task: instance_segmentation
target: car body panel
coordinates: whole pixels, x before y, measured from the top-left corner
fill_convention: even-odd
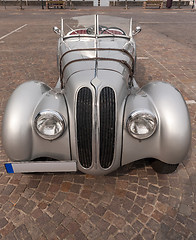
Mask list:
[[[132,112],[138,109],[148,109],[157,116],[159,124],[154,134],[149,138],[142,141],[134,138],[128,133],[126,128],[124,126],[123,137],[123,146],[122,165],[126,164],[133,161],[145,158],[155,158],[169,164],[176,164],[180,163],[184,160],[188,153],[191,142],[191,128],[188,110],[186,104],[181,95],[180,92],[171,85],[163,82],[154,82],[146,85],[142,88],[139,91],[136,95],[130,95],[126,105],[124,124],[126,126],[126,121],[130,112]]]
[[[61,137],[55,141],[50,141],[40,138],[35,131],[33,124],[36,116],[41,110],[46,109],[52,109],[61,112],[65,119],[68,119],[67,114],[66,107],[63,95],[57,91],[55,91],[50,88],[43,83],[34,81],[30,82],[27,82],[19,86],[14,92],[8,102],[4,116],[3,123],[3,129],[2,133],[3,145],[8,156],[11,160],[16,161],[21,161],[32,160],[41,157],[49,157],[61,160],[71,159],[70,153],[69,138],[69,131],[65,132],[62,137]]]
[[[122,166],[143,158],[154,158],[168,164],[177,164],[182,162],[186,157],[190,147],[191,137],[191,127],[189,113],[185,102],[180,92],[168,83],[158,82],[149,83],[140,89],[136,82],[134,75],[136,60],[136,47],[133,35],[140,31],[140,27],[132,32],[132,20],[128,28],[123,23],[123,18],[116,18],[117,27],[105,27],[102,18],[111,26],[115,23],[111,17],[101,16],[100,21],[97,15],[93,19],[95,24],[87,28],[85,24],[91,23],[92,16],[77,17],[72,19],[74,29],[68,26],[69,32],[65,35],[63,19],[61,23],[61,30],[55,27],[54,32],[60,35],[58,42],[57,62],[59,73],[59,79],[54,90],[41,82],[35,81],[27,82],[18,87],[11,96],[5,110],[2,135],[4,148],[9,158],[17,163],[12,168],[8,163],[7,168],[13,170],[20,171],[31,172],[41,167],[41,171],[51,171],[54,165],[64,161],[67,163],[62,165],[65,170],[69,171],[77,169],[87,174],[107,174]],[[57,131],[59,126],[58,120],[54,123],[53,112],[61,117],[64,124],[62,132],[59,137],[49,140],[43,137],[48,132]],[[54,159],[47,165],[48,161],[37,163],[36,167],[30,163],[42,157]],[[37,123],[38,116],[45,111],[51,113],[50,117],[46,116]],[[144,113],[141,118],[139,113],[134,123],[132,118],[136,112]],[[146,131],[152,131],[148,137],[141,137]],[[38,125],[44,128],[43,134],[39,134]],[[136,136],[129,131],[138,131]],[[128,130],[128,120],[132,125]],[[59,167],[54,167],[54,171],[59,171]],[[49,126],[45,125],[48,120]]]

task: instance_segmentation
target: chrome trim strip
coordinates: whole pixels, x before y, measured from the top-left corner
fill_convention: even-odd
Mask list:
[[[78,52],[83,51],[119,51],[126,54],[131,60],[133,65],[134,63],[134,59],[132,55],[125,49],[109,48],[86,48],[82,49],[72,49],[66,52],[61,56],[60,61],[60,74],[62,70],[62,60],[64,57],[66,55],[70,53],[80,51]]]
[[[134,70],[132,66],[130,66],[128,62],[124,60],[122,60],[111,58],[93,57],[95,58],[76,59],[67,63],[64,67],[61,74],[60,79],[62,88],[64,88],[66,83],[63,83],[63,77],[65,69],[71,64],[76,62],[85,61],[112,61],[118,62],[124,65],[128,68],[131,80],[133,76],[133,72]]]

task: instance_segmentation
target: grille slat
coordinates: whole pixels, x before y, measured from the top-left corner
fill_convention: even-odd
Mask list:
[[[102,168],[109,168],[111,165],[113,160],[114,154],[115,134],[115,95],[113,89],[109,87],[106,87],[102,89],[100,96],[100,164]]]
[[[77,98],[77,110],[76,114],[77,124],[77,136],[78,150],[79,160],[82,166],[86,168],[89,168],[92,164],[92,94],[90,89],[86,87],[84,87],[79,90]]]

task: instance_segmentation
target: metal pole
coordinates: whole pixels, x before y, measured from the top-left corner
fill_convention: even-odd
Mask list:
[[[5,9],[6,9],[6,2],[7,1],[3,0],[3,4]]]
[[[181,7],[181,0],[179,0],[178,5],[179,10]]]
[[[128,5],[127,0],[125,0],[125,9],[127,10],[128,9]]]
[[[44,9],[44,7],[43,0],[42,1],[42,9]]]
[[[22,6],[22,0],[20,0],[20,6],[21,10],[24,10]]]
[[[193,1],[192,9],[195,10],[196,10],[196,1],[194,0]]]

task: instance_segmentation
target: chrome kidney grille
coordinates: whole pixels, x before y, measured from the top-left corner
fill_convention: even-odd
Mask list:
[[[79,159],[81,164],[84,168],[88,168],[91,166],[92,162],[92,94],[90,89],[86,87],[84,87],[79,90],[77,100],[77,116],[76,114],[77,122],[77,135],[78,151]]]
[[[100,96],[100,155],[100,164],[102,168],[107,168],[111,166],[113,159],[114,152],[115,132],[115,95],[113,89],[109,87],[106,87],[102,89]]]
[[[99,102],[100,131],[99,142],[99,159],[101,167],[105,169],[110,167],[112,164],[114,156],[115,134],[115,114],[116,116],[115,94],[112,88],[106,87],[101,90]],[[84,87],[79,90],[77,98],[76,114],[77,122],[77,139],[79,160],[82,167],[86,168],[90,168],[92,164],[92,137],[93,115],[92,117],[93,108],[92,93],[90,89],[86,87]]]

